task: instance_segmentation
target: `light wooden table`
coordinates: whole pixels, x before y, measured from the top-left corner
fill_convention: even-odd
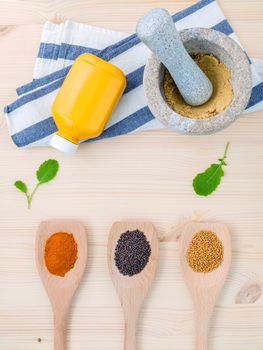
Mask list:
[[[70,316],[68,340],[70,349],[122,349],[123,322],[121,309],[107,271],[106,258],[106,243],[109,230],[114,220],[134,219],[149,220],[155,224],[161,237],[169,235],[178,222],[196,212],[204,214],[206,218],[214,218],[229,224],[233,238],[233,263],[230,275],[217,304],[213,319],[210,340],[210,350],[263,350],[263,295],[253,302],[254,287],[259,285],[263,279],[263,111],[244,116],[226,130],[213,136],[187,138],[168,131],[156,131],[118,138],[83,146],[75,157],[71,158],[50,149],[17,150],[8,136],[5,122],[1,116],[0,127],[0,349],[9,350],[52,349],[52,315],[49,303],[36,271],[34,259],[34,242],[36,228],[41,220],[49,218],[79,218],[86,224],[90,243],[88,267],[81,287],[74,301]],[[137,19],[147,10],[153,7],[161,6],[175,12],[191,4],[191,0],[144,1],[140,0],[97,0],[91,1],[71,0],[0,0],[0,108],[15,99],[15,87],[31,79],[33,66],[43,25],[46,20],[60,21],[69,19],[129,32],[134,31]],[[193,350],[193,310],[191,301],[180,272],[178,254],[178,242],[162,242],[159,271],[153,288],[145,304],[138,327],[138,349],[150,350]],[[263,58],[263,0],[219,0],[222,6],[251,57]],[[231,143],[226,175],[216,194],[208,198],[199,198],[192,191],[191,183],[193,176],[221,156],[228,139]],[[24,197],[12,186],[15,179],[22,178],[32,187],[34,183],[34,171],[41,162],[52,156],[60,161],[61,169],[56,180],[39,190],[30,212],[26,209]],[[252,303],[236,304],[237,293],[245,286],[249,286],[247,300]]]

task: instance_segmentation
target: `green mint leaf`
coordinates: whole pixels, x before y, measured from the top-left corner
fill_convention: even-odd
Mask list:
[[[194,178],[193,182],[193,186],[196,193],[201,196],[207,196],[216,190],[221,181],[221,179],[224,175],[224,172],[221,164],[213,164],[204,172],[199,174]]]
[[[23,181],[19,180],[15,182],[14,185],[17,189],[26,194],[28,193],[28,190],[26,185]]]
[[[194,178],[193,183],[193,187],[196,193],[197,194],[201,196],[207,196],[214,192],[220,184],[221,180],[224,175],[223,166],[227,166],[227,163],[225,161],[227,157],[227,154],[229,146],[229,141],[226,146],[225,151],[223,157],[218,159],[219,163],[217,164],[211,164],[210,167],[203,172],[199,174]]]
[[[26,184],[20,180],[16,181],[13,185],[27,196],[26,197],[29,210],[31,206],[32,200],[39,186],[52,180],[56,175],[59,169],[59,165],[57,161],[53,159],[50,159],[41,164],[36,173],[37,178],[39,182],[35,185],[34,189],[30,195],[28,191]]]
[[[40,165],[40,166],[36,173],[37,178],[40,184],[46,183],[52,180],[56,175],[59,169],[59,165],[57,161],[53,159],[49,159]]]

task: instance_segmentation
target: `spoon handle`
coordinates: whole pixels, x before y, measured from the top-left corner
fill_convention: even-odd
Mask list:
[[[54,350],[66,350],[66,317],[58,314],[59,313],[55,313],[54,316]]]
[[[205,317],[202,315],[200,315],[199,312],[196,316],[196,339],[195,344],[196,342],[195,349],[196,350],[207,350],[208,348],[208,337],[209,329],[210,317]]]
[[[136,338],[137,318],[137,314],[136,316],[132,310],[130,311],[130,315],[127,315],[127,317],[125,317],[125,327],[124,346],[124,350],[136,350]]]
[[[196,289],[196,294],[194,299],[195,307],[195,316],[196,338],[196,345],[195,350],[208,350],[208,338],[211,318],[213,311],[216,299],[217,291],[213,286],[204,290],[205,289]]]

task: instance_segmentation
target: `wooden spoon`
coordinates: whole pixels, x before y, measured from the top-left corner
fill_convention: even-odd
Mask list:
[[[229,232],[226,226],[220,223],[188,223],[182,231],[181,244],[181,264],[185,280],[193,299],[195,310],[196,334],[196,350],[208,350],[208,336],[210,321],[216,299],[224,283],[230,267],[231,259],[231,240]],[[222,242],[224,249],[224,258],[222,264],[216,269],[207,273],[199,273],[192,270],[187,261],[187,251],[190,242],[195,234],[202,230],[214,232]]]
[[[150,287],[154,277],[156,269],[158,257],[158,240],[156,231],[153,225],[148,222],[117,222],[113,224],[110,233],[108,243],[108,263],[110,274],[120,300],[124,312],[125,328],[124,350],[136,350],[136,325],[142,303]],[[121,274],[115,264],[115,249],[119,238],[121,234],[127,231],[133,231],[137,229],[143,231],[151,247],[151,254],[148,262],[144,269],[139,273],[130,277]]]
[[[39,274],[46,290],[52,306],[54,317],[54,350],[66,350],[66,338],[67,316],[72,298],[79,284],[85,269],[87,260],[87,240],[86,231],[84,225],[79,222],[71,220],[51,220],[42,222],[41,223],[38,228],[36,239],[36,262]],[[63,277],[57,276],[50,273],[46,267],[44,259],[45,246],[47,238],[57,232],[63,232],[72,233],[77,244],[78,248],[78,258],[73,268]]]

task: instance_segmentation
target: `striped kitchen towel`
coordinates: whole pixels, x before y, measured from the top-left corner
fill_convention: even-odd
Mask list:
[[[116,65],[125,72],[127,80],[127,86],[123,96],[107,125],[102,135],[92,140],[97,140],[143,130],[163,128],[162,124],[154,117],[147,106],[142,85],[144,66],[151,53],[148,49],[139,39],[136,34],[130,35],[78,23],[68,21],[61,24],[45,23],[35,67],[33,81],[17,89],[18,99],[11,104],[5,107],[5,114],[10,134],[14,143],[19,147],[47,146],[53,134],[57,129],[51,114],[51,105],[73,61],[81,54],[85,52],[90,52]],[[179,30],[192,27],[209,27],[222,32],[238,42],[237,37],[218,4],[215,0],[203,0],[172,16]],[[253,91],[245,113],[263,109],[263,78],[262,73],[263,62],[259,60],[250,60],[253,77]]]

